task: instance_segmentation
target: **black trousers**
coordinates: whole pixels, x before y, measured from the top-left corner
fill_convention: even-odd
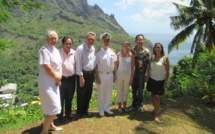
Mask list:
[[[92,94],[93,85],[94,79],[94,71],[90,71],[88,72],[83,72],[83,76],[85,80],[85,84],[84,87],[80,87],[79,77],[77,76],[78,77],[77,80],[77,112],[75,113],[80,114],[86,114],[88,111],[90,101]]]
[[[139,107],[143,106],[143,102],[144,90],[145,74],[145,72],[143,71],[136,71],[134,75],[134,77],[132,87],[132,106],[135,107]]]
[[[61,108],[61,113],[56,116],[61,117],[63,117],[64,111],[64,105],[65,107],[65,115],[67,116],[71,115],[72,109],[71,111],[72,107],[72,100],[74,95],[75,89],[75,81],[76,75],[72,75],[74,76],[66,77],[63,76],[61,80],[60,93],[61,104],[62,110]]]

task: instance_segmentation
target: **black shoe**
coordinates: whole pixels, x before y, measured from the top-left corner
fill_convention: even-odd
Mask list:
[[[92,114],[88,112],[86,112],[85,115],[89,117],[90,116],[92,116]]]
[[[73,120],[74,119],[73,115],[66,115],[66,118],[69,120]]]
[[[77,114],[76,114],[75,118],[78,119],[82,118],[83,115],[79,113]]]
[[[58,122],[62,124],[67,122],[66,121],[63,117],[59,117],[61,118],[58,118]]]

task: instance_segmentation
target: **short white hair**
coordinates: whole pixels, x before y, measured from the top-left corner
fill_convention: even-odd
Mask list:
[[[94,35],[92,36],[96,37],[96,33],[92,32],[88,32],[86,35],[86,39],[89,35]]]
[[[51,37],[56,36],[58,40],[58,33],[57,35],[56,31],[52,30],[48,30],[47,33],[46,38],[50,38]]]

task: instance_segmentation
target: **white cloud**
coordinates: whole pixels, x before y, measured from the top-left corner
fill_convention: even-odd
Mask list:
[[[170,0],[120,0],[119,2],[115,3],[115,6],[119,6],[120,8],[125,9],[129,7],[141,7],[139,8],[143,7],[153,4],[158,4],[163,3],[170,2]]]
[[[191,1],[189,0],[120,0],[114,4],[116,5],[114,6],[124,7],[122,8],[127,7],[133,6],[138,7],[148,6],[149,3],[149,5],[153,4],[160,5],[158,4],[168,3],[177,2],[175,3],[187,4]]]
[[[126,0],[120,0],[120,1],[114,4],[114,6],[118,6],[123,9],[125,9],[129,6],[128,5]]]
[[[128,18],[132,18],[130,19],[137,21],[143,21],[144,20],[141,14],[134,14],[130,17]]]
[[[175,15],[176,15],[177,12],[175,6],[171,3],[174,2],[181,3],[181,0],[120,0],[119,2],[115,3],[115,6],[117,6],[125,10],[129,10],[129,8],[135,7],[136,10],[140,10],[141,12],[129,16],[131,17],[128,17],[134,21],[154,21],[158,22],[158,21],[162,23],[166,23],[170,21],[169,18],[170,16]],[[183,3],[189,2],[189,0],[185,0]]]

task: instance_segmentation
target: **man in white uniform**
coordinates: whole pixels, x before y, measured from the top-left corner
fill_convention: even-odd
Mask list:
[[[112,110],[111,112],[110,109],[110,103],[112,94],[113,84],[113,83],[115,79],[115,70],[114,72],[115,67],[115,63],[117,60],[117,58],[115,52],[111,49],[109,47],[109,42],[111,38],[111,36],[109,33],[105,32],[106,33],[101,34],[100,38],[101,38],[102,42],[101,40],[103,46],[102,47],[96,54],[96,79],[98,86],[98,106],[99,114],[100,116],[104,116],[104,112],[106,112],[108,114],[113,114]]]

